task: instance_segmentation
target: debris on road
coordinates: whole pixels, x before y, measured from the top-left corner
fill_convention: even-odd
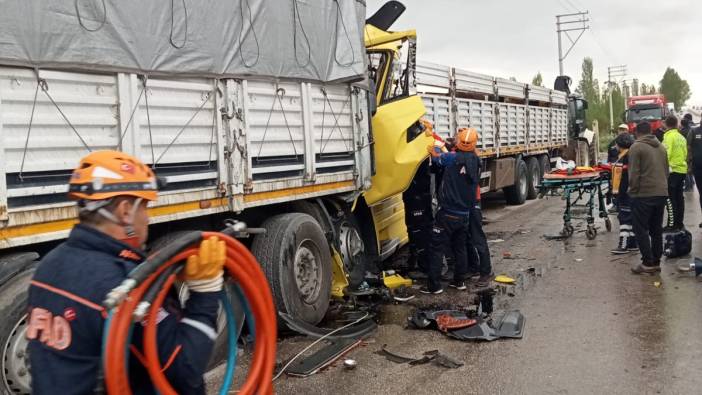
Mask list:
[[[486,242],[490,243],[500,243],[506,241],[503,239],[497,238],[499,239],[489,240]]]
[[[384,344],[376,354],[383,356],[388,360],[395,363],[402,364],[406,363],[413,366],[426,364],[433,361],[435,365],[453,369],[459,368],[465,364],[463,362],[441,353],[437,350],[426,351],[421,358],[414,358],[405,356],[392,352],[387,349],[387,344]]]
[[[506,284],[513,284],[517,281],[515,279],[502,274],[499,275],[494,278],[495,283],[496,282]]]
[[[290,365],[286,370],[286,374],[297,377],[307,377],[313,375],[332,364],[353,349],[362,343],[362,339],[346,339],[342,338],[333,340],[326,346],[320,349],[316,352],[305,358],[299,360]]]
[[[439,330],[443,332],[446,332],[450,330],[457,329],[465,328],[476,324],[478,322],[474,319],[465,318],[457,318],[447,314],[441,314],[436,317],[436,323]]]
[[[296,332],[314,338],[325,338],[330,340],[344,338],[349,338],[353,339],[365,337],[377,328],[377,324],[370,318],[366,319],[342,329],[337,329],[333,330],[317,327],[295,318],[288,314],[279,312],[279,317],[283,320],[287,327]]]
[[[507,311],[491,326],[488,319],[484,318],[482,308],[484,307],[481,301],[477,314],[470,316],[466,312],[458,310],[417,310],[412,316],[408,317],[408,322],[411,327],[418,329],[437,329],[448,336],[461,340],[483,340],[490,341],[502,338],[522,338],[526,318],[517,310]],[[490,313],[493,307],[490,305]]]
[[[660,288],[661,286],[661,282],[659,281],[654,281],[653,284],[656,288]]]
[[[344,362],[344,368],[348,369],[346,370],[351,370],[355,369],[357,365],[357,361],[353,359],[345,359]]]
[[[450,336],[460,340],[481,340],[492,341],[501,338],[514,338],[521,339],[523,335],[525,320],[524,316],[517,310],[507,312],[499,319],[494,327],[488,324],[487,320],[478,319],[478,324],[470,327],[450,332]]]

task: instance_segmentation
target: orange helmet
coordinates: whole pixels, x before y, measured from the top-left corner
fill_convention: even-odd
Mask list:
[[[456,148],[459,150],[469,152],[475,150],[478,138],[478,132],[473,128],[459,128],[457,133],[456,140]]]
[[[78,166],[73,172],[69,184],[69,198],[77,200],[104,200],[119,196],[132,196],[151,201],[157,200],[158,183],[154,172],[139,160],[132,156],[118,151],[104,150],[93,152],[82,158]]]

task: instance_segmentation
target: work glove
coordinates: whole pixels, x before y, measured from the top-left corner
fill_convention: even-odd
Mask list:
[[[433,157],[440,157],[441,153],[440,149],[432,144],[433,145],[428,145],[427,148],[428,153]]]
[[[226,244],[216,236],[212,236],[201,242],[198,254],[189,256],[186,264],[181,274],[182,279],[186,284],[191,292],[217,292],[222,289],[223,279],[223,269],[226,258]]]

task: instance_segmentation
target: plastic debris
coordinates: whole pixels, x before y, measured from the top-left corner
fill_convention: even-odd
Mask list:
[[[661,282],[659,281],[654,281],[653,284],[656,288],[660,288],[661,286]]]
[[[495,282],[507,284],[513,284],[517,281],[515,279],[502,274],[499,275],[494,278],[494,280]]]
[[[488,239],[488,243],[500,243],[506,241],[503,239],[497,238],[499,239],[489,240]]]

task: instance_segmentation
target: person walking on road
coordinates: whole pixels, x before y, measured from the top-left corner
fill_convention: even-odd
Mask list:
[[[615,139],[619,154],[612,168],[612,185],[613,193],[617,200],[619,208],[617,217],[619,222],[619,242],[617,246],[611,250],[611,254],[625,254],[631,251],[637,251],[638,247],[633,230],[631,207],[631,198],[628,192],[629,187],[628,174],[629,157],[628,152],[634,141],[633,136],[627,132],[621,134]]]
[[[683,190],[684,192],[684,182],[688,171],[687,166],[687,141],[677,128],[678,124],[678,119],[672,115],[667,117],[665,121],[666,129],[663,139],[663,144],[667,152],[667,157],[670,168],[670,173],[668,179],[668,193],[670,203],[668,213],[668,227],[672,227],[673,231],[684,229],[684,212],[685,204]]]
[[[438,198],[439,206],[432,232],[432,250],[427,285],[421,288],[420,292],[427,294],[439,294],[443,292],[443,288],[441,284],[441,272],[444,256],[453,256],[455,260],[454,267],[454,277],[450,286],[459,290],[465,290],[464,276],[467,272],[466,246],[468,241],[468,231],[470,210],[476,203],[476,192],[478,181],[479,158],[470,152],[475,150],[477,139],[477,130],[461,128],[457,133],[455,146],[457,151],[442,153],[440,149],[433,145],[429,146],[428,150],[432,157],[432,165],[443,167],[443,174]]]
[[[650,124],[646,122],[637,124],[636,133],[637,140],[631,147],[629,151],[629,194],[632,199],[632,210],[633,230],[635,234],[641,255],[641,262],[631,269],[635,274],[660,272],[660,261],[663,253],[662,224],[668,190],[667,182],[669,173],[668,164],[668,156],[664,147],[651,132]]]
[[[147,202],[157,200],[157,180],[152,170],[132,156],[116,151],[96,151],[83,158],[71,177],[68,196],[78,201],[79,222],[72,230],[67,240],[44,257],[37,268],[30,285],[28,299],[28,324],[26,334],[31,368],[33,394],[90,394],[104,390],[101,374],[103,330],[107,315],[101,304],[108,292],[121,283],[130,271],[146,259],[141,247],[147,241],[148,231]],[[201,242],[199,255],[189,257],[180,278],[188,287],[190,295],[183,310],[177,298],[170,296],[158,314],[157,346],[163,371],[178,393],[205,394],[204,374],[214,345],[220,293],[223,285],[223,267],[226,257],[224,242],[215,237]],[[144,324],[134,324],[130,348],[124,351],[130,353],[128,370],[130,387],[135,394],[154,394],[155,390],[143,361]]]
[[[691,113],[686,113],[683,117],[680,122],[681,123],[680,132],[685,139],[689,141],[689,137],[692,132],[693,126],[693,121]],[[691,192],[695,184],[695,180],[693,175],[689,168],[689,162],[688,165],[688,174],[686,174],[684,186],[684,192]],[[688,145],[688,152],[689,150],[689,143]]]
[[[702,132],[702,124],[691,131],[688,136],[688,169],[694,177],[700,197],[699,200],[702,208]],[[698,227],[702,228],[702,222]]]

